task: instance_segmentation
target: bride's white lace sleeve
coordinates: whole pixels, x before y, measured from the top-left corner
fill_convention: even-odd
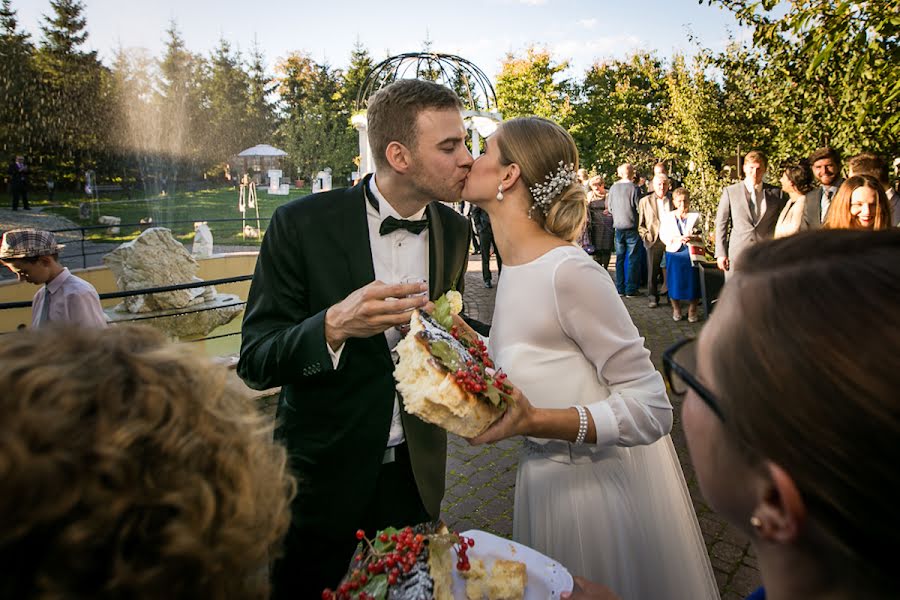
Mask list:
[[[557,316],[565,334],[577,344],[585,356],[594,366],[598,376],[611,392],[608,397],[586,406],[592,415],[597,431],[597,444],[601,446],[630,446],[650,444],[669,433],[672,425],[672,409],[661,374],[654,368],[643,340],[621,300],[609,275],[595,264],[573,258],[560,262],[554,275],[554,282]]]

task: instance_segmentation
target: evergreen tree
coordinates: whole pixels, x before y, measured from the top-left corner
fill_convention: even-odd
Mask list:
[[[76,0],[51,0],[52,16],[44,16],[43,39],[35,61],[41,80],[39,105],[40,109],[36,117],[42,134],[39,138],[39,144],[58,180],[62,177],[73,184],[81,180],[84,171],[106,152],[108,131],[105,124],[108,108],[108,71],[100,64],[95,51],[85,51],[80,48],[87,39],[86,22],[82,14],[85,6]]]
[[[4,164],[12,155],[21,153],[30,154],[34,151],[36,130],[35,113],[36,108],[34,95],[37,89],[37,78],[34,65],[34,47],[27,34],[19,30],[16,12],[11,5],[11,0],[3,0],[0,6],[0,97],[0,147],[4,153],[0,157],[0,164]]]
[[[248,146],[272,141],[275,125],[274,107],[270,98],[277,84],[272,81],[265,71],[265,59],[255,39],[249,56],[248,75],[247,122],[246,127]]]
[[[169,191],[178,179],[196,176],[202,167],[204,131],[203,126],[205,117],[203,92],[201,84],[204,68],[203,60],[188,51],[174,21],[166,31],[166,50],[160,65],[160,76],[156,101],[159,107],[161,125],[165,130],[160,147],[160,162],[155,177],[160,186],[164,184]]]
[[[342,94],[345,100],[346,109],[351,115],[356,112],[357,99],[364,108],[366,98],[358,98],[365,80],[372,70],[374,63],[366,47],[364,47],[358,38],[352,51],[349,66],[343,77],[343,89]]]
[[[250,78],[243,68],[240,52],[232,51],[230,44],[222,38],[210,58],[208,75],[203,82],[204,92],[209,118],[205,127],[207,134],[204,154],[206,158],[217,163],[223,163],[243,149],[256,143],[255,134],[248,129],[250,122]]]

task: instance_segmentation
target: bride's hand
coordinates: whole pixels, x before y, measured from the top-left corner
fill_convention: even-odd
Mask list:
[[[530,430],[533,415],[536,410],[518,388],[514,387],[507,404],[507,409],[500,419],[493,424],[483,433],[476,437],[468,440],[471,445],[476,445],[494,442],[518,435],[527,435]]]

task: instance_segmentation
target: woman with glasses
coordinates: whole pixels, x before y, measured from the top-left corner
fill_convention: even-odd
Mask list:
[[[900,477],[896,474],[900,458],[900,310],[900,230],[878,232],[818,231],[760,244],[748,250],[697,341],[681,341],[663,354],[664,370],[673,396],[683,396],[683,426],[700,488],[710,506],[752,540],[764,585],[751,598],[805,600],[884,599],[900,597],[896,566],[896,541],[900,535]],[[571,595],[573,599],[611,598],[600,586]]]

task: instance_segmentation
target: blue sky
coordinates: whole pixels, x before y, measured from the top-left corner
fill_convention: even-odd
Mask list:
[[[292,51],[306,51],[317,61],[327,61],[334,67],[345,67],[355,41],[360,39],[377,61],[391,54],[420,50],[426,37],[431,38],[433,51],[457,54],[474,62],[493,79],[506,52],[520,53],[532,43],[549,48],[557,59],[571,61],[571,75],[578,77],[597,59],[620,58],[637,49],[655,50],[665,58],[677,51],[692,52],[687,34],[691,30],[707,48],[722,49],[729,34],[743,35],[730,12],[689,0],[456,0],[452,2],[404,2],[389,0],[347,1],[270,0],[262,2],[227,0],[83,0],[89,33],[88,44],[108,64],[117,46],[146,48],[154,57],[162,54],[164,33],[169,21],[174,18],[190,50],[207,54],[222,36],[245,51],[256,37],[271,71],[277,60]],[[49,0],[12,0],[22,27],[39,40],[42,15],[51,12]]]

